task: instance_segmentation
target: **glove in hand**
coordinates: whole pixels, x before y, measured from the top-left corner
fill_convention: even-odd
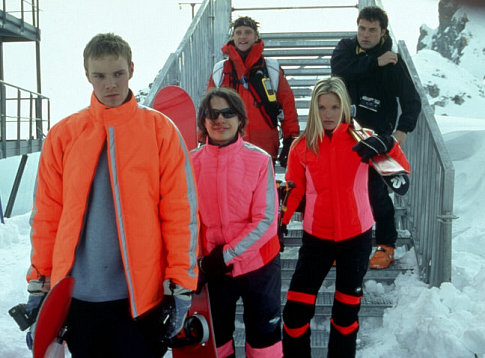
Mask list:
[[[175,336],[183,328],[184,322],[191,304],[192,296],[192,291],[184,288],[168,279],[164,283],[164,297],[161,304],[162,308],[162,314],[161,318],[163,327],[161,337],[162,341],[168,341]]]
[[[50,289],[50,278],[43,277],[38,280],[30,280],[28,287],[29,296],[27,304],[25,306],[25,311],[31,318],[36,320],[42,304],[47,294]],[[26,342],[29,350],[32,350],[35,331],[36,322],[34,322],[27,332],[26,335]]]
[[[203,274],[210,278],[223,275],[231,270],[231,266],[226,266],[223,256],[223,244],[214,248],[209,255],[202,257],[199,261],[199,267]]]
[[[392,136],[388,135],[379,135],[377,136],[373,136],[362,140],[352,147],[352,150],[356,152],[361,158],[361,161],[367,163],[370,159],[376,155],[386,153],[391,150],[394,144],[394,140]]]
[[[281,166],[285,168],[287,167],[287,164],[288,156],[291,145],[295,138],[293,137],[286,137],[288,138],[284,138],[282,142],[283,146],[279,155],[278,159]]]

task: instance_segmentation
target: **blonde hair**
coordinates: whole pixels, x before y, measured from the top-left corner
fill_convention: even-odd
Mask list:
[[[316,82],[312,94],[306,128],[299,139],[306,137],[307,148],[314,153],[318,155],[318,142],[322,140],[325,133],[319,113],[319,107],[318,100],[321,95],[333,93],[339,98],[341,111],[341,119],[339,123],[350,123],[351,119],[350,108],[351,103],[344,81],[338,77],[329,77],[331,78],[322,79]]]
[[[122,57],[126,59],[129,67],[132,61],[132,52],[128,43],[119,36],[112,33],[106,33],[102,34],[98,34],[91,39],[86,46],[83,52],[85,70],[88,71],[88,62],[89,58],[98,59],[110,54],[116,58]]]

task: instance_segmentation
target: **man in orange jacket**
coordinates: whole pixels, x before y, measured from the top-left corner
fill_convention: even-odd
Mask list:
[[[27,275],[29,296],[27,311],[35,314],[50,286],[67,276],[75,277],[73,297],[67,321],[68,333],[65,338],[73,357],[161,357],[165,351],[160,341],[172,337],[181,329],[191,301],[191,293],[197,286],[198,211],[192,165],[185,145],[178,130],[163,114],[138,104],[128,85],[134,70],[130,47],[120,36],[109,33],[96,35],[87,45],[84,51],[85,73],[94,90],[89,107],[62,120],[50,130],[45,142],[40,160],[32,216],[32,247],[31,266]],[[168,324],[162,324],[161,312],[169,312]]]

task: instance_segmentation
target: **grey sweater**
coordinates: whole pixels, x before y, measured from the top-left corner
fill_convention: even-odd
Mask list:
[[[108,167],[106,144],[100,155],[98,164],[87,205],[84,226],[76,252],[75,262],[71,273],[75,280],[73,297],[80,300],[92,302],[102,302],[128,298],[128,291],[120,249],[111,184]]]

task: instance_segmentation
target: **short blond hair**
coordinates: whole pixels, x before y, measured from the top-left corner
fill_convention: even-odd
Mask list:
[[[128,43],[123,39],[119,36],[112,33],[107,33],[103,34],[98,34],[91,39],[86,46],[83,53],[84,61],[84,66],[87,72],[87,64],[89,58],[94,59],[98,59],[107,55],[111,55],[117,58],[122,57],[126,59],[129,66],[132,62],[132,52],[130,47]]]

